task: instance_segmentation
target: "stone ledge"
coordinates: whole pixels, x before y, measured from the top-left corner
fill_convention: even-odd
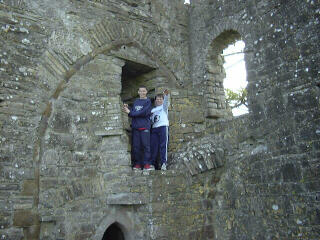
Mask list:
[[[40,222],[56,222],[57,220],[55,216],[51,215],[44,215],[46,216],[41,216],[40,218]]]
[[[112,194],[108,196],[106,201],[108,205],[140,205],[148,203],[147,195],[146,197],[145,194],[141,193],[119,193],[117,194]]]
[[[194,142],[190,143],[178,152],[174,154],[175,169],[180,170],[187,169],[189,173],[193,176],[209,170],[223,167],[225,162],[225,150],[215,145],[210,136],[200,140],[195,140]]]
[[[227,109],[218,109],[208,108],[207,110],[206,117],[209,118],[221,118],[225,117],[230,116],[230,111]]]
[[[103,136],[101,137],[108,136],[118,136],[123,134],[123,130],[121,129],[113,129],[111,130],[96,130],[95,133],[96,136]]]
[[[175,169],[171,169],[170,170],[171,166],[169,166],[169,169],[165,171],[158,170],[148,171],[143,170],[139,171],[136,172],[132,170],[132,175],[135,176],[145,176],[156,177],[161,176],[172,177],[183,174],[185,172]]]

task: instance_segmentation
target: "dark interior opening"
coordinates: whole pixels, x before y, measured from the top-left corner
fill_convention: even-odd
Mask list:
[[[126,62],[122,69],[122,78],[125,79],[135,78],[139,76],[154,70],[154,69],[148,66],[138,63],[126,60]]]
[[[122,68],[122,74],[121,78],[122,84],[122,89],[121,98],[123,102],[125,102],[130,105],[138,96],[138,87],[142,85],[147,85],[146,83],[146,79],[144,79],[143,75],[144,75],[151,72],[155,70],[155,68],[142,64],[134,62],[127,60],[125,60],[125,64]],[[148,89],[148,96],[149,96],[151,92],[150,90],[152,89]]]
[[[121,83],[122,83],[121,100],[123,103],[128,104],[131,108],[135,99],[139,98],[138,93],[138,89],[141,85],[147,87],[148,91],[147,96],[152,100],[154,96],[155,89],[153,85],[155,74],[154,70],[156,70],[155,68],[139,63],[127,60],[125,60],[125,64],[122,68]],[[126,131],[129,140],[129,144],[132,145],[131,140],[132,142],[131,135],[131,118],[129,118],[127,114],[123,114],[123,127]],[[131,151],[131,160],[132,158],[132,153]],[[131,164],[134,164],[132,160]]]
[[[102,240],[125,240],[124,235],[122,231],[118,225],[117,223],[114,223],[108,227],[103,236]]]

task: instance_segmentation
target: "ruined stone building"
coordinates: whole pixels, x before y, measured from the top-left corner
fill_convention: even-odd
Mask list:
[[[182,0],[0,0],[0,240],[85,240],[181,240],[229,240],[320,239],[320,71],[319,64],[320,0],[193,0],[188,5]],[[171,89],[169,170],[134,173],[131,168],[130,127],[127,116],[121,112],[122,102],[130,103],[136,98],[138,85],[148,86],[150,98],[165,88]],[[222,51],[230,44],[240,39],[245,42],[245,56],[249,113],[238,117],[233,117],[226,102],[223,84],[224,74]]]

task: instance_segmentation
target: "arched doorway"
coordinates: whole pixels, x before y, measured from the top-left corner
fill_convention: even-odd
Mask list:
[[[117,223],[113,223],[108,227],[103,236],[102,240],[125,240],[124,235],[121,229]]]

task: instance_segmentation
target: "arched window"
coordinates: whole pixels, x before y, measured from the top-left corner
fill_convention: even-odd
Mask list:
[[[246,70],[245,66],[244,53],[245,43],[241,40],[239,40],[229,46],[223,50],[224,64],[224,68],[226,76],[223,82],[226,98],[227,103],[232,110],[233,116],[238,116],[243,114],[248,113],[247,102],[247,94],[246,90],[247,82]]]
[[[241,36],[237,31],[231,30],[226,30],[213,40],[209,47],[206,62],[206,71],[205,76],[206,83],[205,98],[207,106],[207,117],[216,119],[219,118],[224,118],[233,116],[231,108],[227,101],[224,84],[224,81],[226,77],[225,60],[227,54],[223,54],[223,52],[228,46],[237,42],[241,40]],[[234,81],[233,86],[238,84],[239,75]],[[244,50],[240,48],[242,52]]]
[[[116,223],[111,224],[107,229],[104,234],[102,240],[125,240],[124,235],[119,225],[115,222]]]

